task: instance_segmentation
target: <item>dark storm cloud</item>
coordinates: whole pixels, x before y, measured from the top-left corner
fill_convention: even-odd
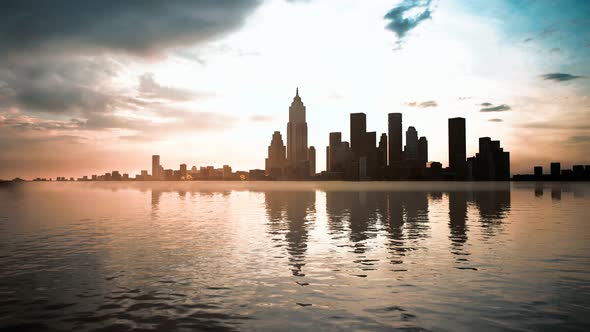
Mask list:
[[[437,107],[438,105],[436,101],[427,101],[423,102],[410,102],[406,103],[408,106],[422,108]]]
[[[99,59],[84,59],[76,57],[68,58],[68,61],[64,61],[40,57],[34,61],[25,63],[6,61],[0,69],[0,93],[0,107],[16,107],[34,112],[67,113],[83,110],[102,110],[107,107],[110,98],[105,90],[100,90],[100,86],[115,76],[115,67],[113,63]]]
[[[154,75],[150,73],[145,73],[139,77],[139,88],[138,90],[142,98],[155,99],[162,99],[172,101],[185,101],[193,99],[198,95],[191,91],[183,89],[163,86],[156,82]]]
[[[582,78],[585,76],[570,75],[572,74],[562,73],[550,73],[542,75],[543,79],[548,80],[559,82],[572,80],[580,78]]]
[[[244,20],[259,4],[260,0],[170,0],[166,1],[114,0],[92,1],[66,0],[45,1],[25,0],[6,0],[0,2],[0,54],[20,54],[37,51],[66,53],[73,49],[104,50],[122,52],[140,56],[149,56],[171,47],[209,40],[240,26]]]
[[[423,21],[432,17],[433,10],[431,6],[432,0],[405,0],[389,11],[384,17],[389,22],[386,26],[387,29],[394,32],[398,38],[398,43],[401,43],[408,33],[419,25]]]
[[[480,112],[500,112],[512,110],[510,109],[512,108],[508,105],[504,104],[495,106],[489,107],[487,107],[480,109]]]

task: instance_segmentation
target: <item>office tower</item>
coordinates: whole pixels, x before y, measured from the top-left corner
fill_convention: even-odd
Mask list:
[[[388,113],[388,125],[389,147],[389,165],[391,166],[397,163],[398,165],[402,159],[402,113]]]
[[[380,138],[377,150],[378,158],[378,166],[379,168],[383,168],[387,166],[387,134],[383,132]]]
[[[275,177],[285,175],[285,169],[287,166],[286,152],[286,148],[283,142],[281,134],[279,131],[274,131],[272,138],[271,143],[268,148],[268,157],[265,162],[265,167],[266,175]]]
[[[419,161],[421,167],[425,167],[425,166],[428,161],[428,143],[427,138],[423,136],[419,138],[418,143],[418,163]]]
[[[180,173],[180,177],[184,179],[186,179],[186,178],[188,174],[187,169],[187,165],[185,164],[180,164],[179,169]]]
[[[365,134],[366,168],[366,172],[365,176],[371,179],[376,179],[378,176],[378,172],[379,168],[378,163],[378,159],[377,140],[376,132],[368,132]]]
[[[340,132],[331,132],[329,135],[329,145],[327,149],[327,163],[326,167],[328,172],[333,172],[335,171],[334,166],[334,160],[335,162],[334,156],[338,147],[341,143],[341,138],[342,136]]]
[[[462,178],[465,176],[466,156],[466,140],[465,119],[460,117],[456,118],[450,118],[448,121],[449,167],[451,171],[455,172],[457,178]]]
[[[308,157],[309,165],[310,175],[315,175],[316,173],[316,151],[314,146],[310,146],[308,150]]]
[[[357,159],[364,156],[367,156],[366,139],[366,115],[363,113],[350,113],[350,147],[354,155],[354,158]]]
[[[406,138],[405,155],[404,155],[406,160],[411,161],[416,161],[418,156],[418,134],[416,130],[413,126],[410,126],[406,132]]]
[[[160,156],[158,155],[152,155],[152,179],[155,180],[159,180],[161,177],[160,168],[161,170],[160,161]]]
[[[552,162],[550,165],[550,173],[552,177],[559,177],[561,173],[561,169],[560,164],[559,162]]]
[[[534,174],[535,178],[539,178],[543,176],[543,167],[541,166],[535,166],[534,169]]]
[[[509,180],[510,176],[510,165],[509,152],[505,152],[501,147],[499,141],[493,141],[488,137],[479,138],[479,151],[476,155],[473,167],[473,175],[476,180]]]
[[[298,93],[298,87],[295,96],[289,109],[289,121],[287,127],[287,158],[289,166],[296,170],[302,168],[304,163],[307,161],[308,146],[307,137],[308,139],[306,117],[306,109]]]

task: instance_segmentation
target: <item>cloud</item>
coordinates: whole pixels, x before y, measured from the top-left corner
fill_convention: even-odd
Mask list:
[[[480,109],[480,112],[500,112],[512,110],[510,106],[505,104],[495,106],[487,107]]]
[[[0,54],[20,55],[38,51],[67,54],[73,49],[89,51],[92,55],[95,50],[117,51],[138,56],[149,56],[160,53],[164,49],[211,40],[240,26],[248,15],[260,4],[260,0],[171,0],[167,1],[113,0],[94,1],[62,0],[36,2],[17,0],[0,1]]]
[[[503,122],[503,120],[498,118],[493,118],[488,120],[490,122]]]
[[[582,78],[585,76],[570,75],[572,74],[562,73],[549,73],[542,75],[542,76],[544,80],[550,80],[558,82],[566,81]]]
[[[553,129],[574,130],[590,130],[590,124],[585,124],[561,123],[550,121],[545,121],[543,122],[529,122],[518,125],[518,126],[523,128],[542,129]]]
[[[163,86],[156,82],[154,75],[151,73],[145,73],[139,77],[139,87],[138,91],[142,98],[155,99],[162,99],[170,101],[185,101],[194,99],[197,95],[197,94],[191,91],[184,89],[175,88]]]
[[[273,117],[269,115],[253,115],[249,117],[249,120],[255,122],[265,122],[272,121],[273,119]]]
[[[423,21],[432,17],[433,10],[431,6],[432,0],[404,0],[404,1],[389,11],[384,17],[385,20],[389,20],[389,22],[386,26],[386,29],[394,32],[398,38],[398,46],[400,47],[406,36],[410,31],[414,29]]]
[[[34,112],[63,113],[85,112],[89,110],[105,110],[111,102],[109,84],[116,76],[118,66],[115,62],[101,58],[89,58],[72,56],[65,59],[58,59],[39,57],[30,62],[6,61],[0,67],[0,80],[5,83],[0,89],[0,107],[16,107]]]
[[[481,103],[480,106],[487,107],[494,105],[488,102],[483,102],[485,103]]]
[[[434,101],[430,100],[432,101],[418,102],[409,102],[405,104],[412,107],[424,108],[433,107],[437,107],[438,105],[436,101]]]

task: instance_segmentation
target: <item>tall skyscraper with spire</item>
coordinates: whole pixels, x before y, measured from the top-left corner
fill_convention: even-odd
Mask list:
[[[296,94],[289,108],[289,121],[287,127],[287,160],[290,167],[295,171],[303,169],[308,161],[308,138],[306,118],[306,109],[299,95],[297,87]]]

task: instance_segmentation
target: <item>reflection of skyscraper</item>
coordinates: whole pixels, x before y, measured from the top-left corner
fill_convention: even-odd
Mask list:
[[[152,179],[154,180],[158,180],[161,178],[160,169],[160,156],[158,155],[153,155],[152,158]]]
[[[467,229],[466,225],[467,217],[467,192],[463,191],[451,191],[448,193],[449,215],[450,239],[452,243],[453,254],[460,254],[464,244],[467,240]]]
[[[306,117],[306,109],[298,93],[298,88],[296,94],[289,109],[289,121],[287,127],[287,158],[289,166],[296,170],[303,168],[307,161],[308,147],[308,139]]]
[[[466,158],[466,141],[465,118],[450,118],[448,121],[448,134],[449,166],[450,170],[456,173],[458,178],[462,178],[465,176]]]
[[[489,236],[495,235],[496,229],[502,225],[502,221],[507,215],[511,208],[511,200],[510,183],[499,183],[499,186],[493,190],[482,190],[474,191],[473,194],[474,203],[479,211],[480,219],[485,234]]]
[[[273,134],[270,146],[268,148],[268,158],[266,158],[265,167],[266,175],[273,176],[280,176],[284,175],[284,172],[287,165],[286,154],[286,149],[283,143],[281,135],[279,131],[275,131]]]
[[[388,126],[389,148],[389,165],[391,166],[396,163],[400,163],[402,158],[401,159],[402,151],[402,113],[388,113]]]
[[[269,191],[265,193],[265,204],[270,230],[274,234],[285,232],[285,240],[287,243],[287,251],[289,254],[289,263],[293,275],[302,277],[306,275],[302,272],[302,268],[305,264],[305,254],[307,250],[308,228],[308,218],[315,213],[315,191]]]

